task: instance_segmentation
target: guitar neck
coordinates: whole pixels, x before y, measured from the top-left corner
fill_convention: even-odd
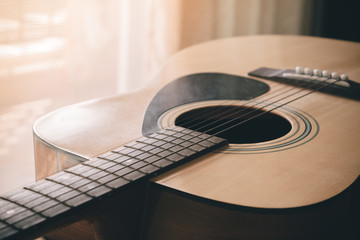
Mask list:
[[[79,208],[95,207],[99,200],[121,192],[125,188],[137,182],[146,180],[156,175],[214,150],[226,144],[226,140],[180,127],[172,127],[141,138],[89,160],[47,178],[4,195],[0,196],[0,239],[17,239],[24,236],[28,236],[35,231],[40,234],[51,226],[55,227],[63,222],[63,218]]]

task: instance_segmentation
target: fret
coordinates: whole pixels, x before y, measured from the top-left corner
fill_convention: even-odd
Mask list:
[[[128,160],[121,162],[121,165],[128,166],[132,165],[133,164],[138,162],[139,160],[135,158],[129,158]]]
[[[34,212],[24,209],[26,210],[22,211],[7,219],[6,220],[7,223],[12,224],[16,223],[17,222],[30,216],[34,215]]]
[[[147,147],[142,148],[142,149],[145,153],[157,147],[150,145],[145,146]]]
[[[14,203],[11,203],[7,205],[6,206],[1,208],[0,217],[1,220],[5,220],[5,221],[10,218],[14,216],[19,213],[26,211],[27,209],[18,205]]]
[[[0,220],[4,222],[1,226],[0,235],[2,237],[9,236],[15,233],[19,230],[25,229],[29,227],[39,223],[45,220],[43,216],[35,212],[31,208],[27,207],[27,204],[21,205],[15,202],[11,202],[1,198],[0,216]],[[7,194],[7,198],[8,197],[14,201],[19,201],[18,196],[25,196],[29,194],[24,188],[25,192],[22,194],[20,189],[15,192]],[[31,196],[31,199],[27,201],[21,201],[29,203],[35,198]],[[35,194],[35,197],[40,196]]]
[[[43,215],[47,217],[53,217],[59,215],[59,214],[67,211],[71,208],[63,204],[57,204],[53,206],[42,212],[42,216]]]
[[[129,167],[124,167],[126,168],[123,168],[120,170],[114,173],[115,174],[118,176],[123,176],[131,172],[132,170],[133,172],[133,169]]]
[[[105,170],[111,174],[125,167],[125,166],[118,164],[116,165],[115,165]]]
[[[167,166],[171,164],[172,164],[172,162],[168,160],[164,159],[161,159],[161,160],[154,162],[153,165],[158,166],[156,167],[162,168]]]
[[[204,147],[210,147],[214,144],[212,142],[207,140],[204,140],[198,143],[198,144]]]
[[[68,187],[62,186],[61,187],[61,188],[46,195],[49,196],[51,198],[57,198],[59,196],[71,191],[72,189]]]
[[[2,212],[5,207],[10,204],[12,203],[7,200],[0,198],[0,211]]]
[[[106,170],[106,172],[104,171],[99,171],[101,172],[97,172],[97,173],[90,176],[89,175],[89,179],[94,180],[92,181],[97,181],[98,179],[103,177],[109,174]]]
[[[183,159],[183,156],[177,153],[173,153],[175,154],[172,154],[166,157],[166,159],[167,159],[174,162],[181,161],[179,160]]]
[[[141,149],[146,146],[148,145],[140,142],[135,141],[133,142],[132,142],[126,145],[128,147],[130,147],[136,149]]]
[[[0,230],[6,227],[7,225],[4,223],[0,222]]]
[[[91,160],[83,163],[83,164],[94,167],[97,167],[107,163],[108,161],[101,159],[93,159],[95,160]],[[119,155],[115,154],[109,153],[111,154],[106,154],[110,156],[113,155],[119,157],[117,156]],[[116,160],[114,159],[107,159],[110,160]],[[104,156],[105,157],[100,157],[102,158],[106,157]]]
[[[115,179],[119,177],[113,174],[108,174],[110,175],[107,175],[99,179],[97,179],[97,183],[98,182],[102,184],[106,184],[104,183],[110,182],[110,181]]]
[[[99,166],[98,167],[98,168],[104,170],[109,168],[112,167],[118,163],[115,162],[108,162],[103,164]]]
[[[79,188],[78,190],[84,193],[93,189],[99,186],[100,186],[100,184],[94,181],[93,181],[91,182],[90,182],[87,184]]]
[[[140,160],[144,160],[152,156],[150,153],[145,152],[142,154],[137,156],[136,158]]]
[[[60,195],[55,199],[61,202],[65,202],[66,204],[65,200],[66,201],[79,195],[83,195],[81,194],[83,193],[77,190],[72,190],[67,192],[64,194]]]
[[[15,227],[19,230],[24,230],[36,225],[46,220],[46,218],[38,214],[35,214],[22,220],[18,222],[13,225]]]
[[[148,165],[146,166],[141,168],[138,170],[144,173],[149,174],[150,174],[154,172],[160,168],[153,165]]]
[[[90,182],[92,182],[88,179],[84,179],[80,180],[69,185],[71,187],[77,189],[82,186],[89,183]]]
[[[159,147],[157,148],[155,148],[149,151],[149,153],[153,154],[157,154],[163,150]]]
[[[2,196],[0,200],[0,240],[16,233],[68,212],[75,207],[82,206],[97,198],[102,197],[132,182],[147,179],[164,171],[179,162],[185,162],[227,143],[225,140],[179,127],[172,127],[147,136],[142,137],[123,146],[111,150],[85,162],[72,167],[38,182],[28,185],[21,189]]]
[[[159,156],[155,155],[151,155],[151,156],[143,160],[144,161],[150,164],[154,162],[159,160],[161,158]]]
[[[148,163],[143,161],[138,161],[138,162],[132,165],[132,167],[136,169],[140,169],[142,167],[146,165],[148,165]]]
[[[177,152],[185,148],[185,147],[179,145],[175,145],[175,146],[169,148],[169,150],[173,152]]]
[[[122,178],[118,178],[116,179],[111,181],[107,183],[106,182],[106,186],[110,187],[114,189],[116,189],[129,183],[131,181]]]
[[[86,193],[89,195],[95,197],[99,197],[105,194],[106,193],[110,192],[112,189],[103,185],[99,185],[98,187],[94,188]]]
[[[24,187],[26,188],[24,189],[27,189],[35,191],[39,191],[43,189],[45,189],[53,185],[53,183],[45,179],[40,181]]]
[[[75,175],[73,175],[69,173],[70,174],[66,175],[68,178],[69,176],[69,178],[62,181],[58,181],[58,183],[65,185],[71,185],[71,184],[81,180],[83,179],[82,177]]]
[[[195,151],[195,152],[199,152],[204,150],[207,148],[201,145],[195,144],[191,146],[189,146],[189,149]]]
[[[127,154],[129,156],[133,158],[134,158],[139,155],[143,154],[145,152],[143,152],[139,150],[135,150]]]
[[[37,212],[41,212],[49,208],[58,204],[58,202],[54,200],[50,199],[50,200],[44,202],[39,205],[33,207],[32,209]]]
[[[0,239],[4,239],[9,236],[14,235],[16,233],[18,233],[18,230],[12,227],[8,226],[7,226],[4,228],[0,229]]]
[[[132,152],[133,151],[135,150],[129,147],[124,146],[124,147],[121,148],[116,151],[113,151],[121,154],[127,154]]]
[[[93,198],[84,194],[80,194],[80,195],[73,196],[68,200],[65,202],[68,206],[75,207],[76,207],[85,203],[88,202],[93,199]]]
[[[182,150],[177,153],[184,156],[189,156],[195,154],[196,152],[188,148],[186,148]]]
[[[123,178],[127,179],[125,180],[133,181],[142,177],[146,175],[145,174],[137,170],[136,170],[134,171],[133,171],[123,176]]]
[[[187,148],[193,145],[195,143],[193,143],[189,141],[185,141],[187,142],[183,142],[179,144],[181,146],[185,148]]]
[[[115,162],[120,163],[121,163],[129,159],[130,159],[130,157],[122,155],[120,155],[120,157],[114,160]]]
[[[65,172],[71,173],[77,175],[81,175],[81,174],[93,169],[95,168],[92,167],[87,165],[81,164],[77,165],[75,167],[71,167],[71,168],[65,170]]]
[[[177,145],[169,142],[167,142],[167,143],[161,146],[161,148],[166,149],[168,149],[176,146]]]
[[[51,199],[45,196],[41,196],[43,195],[38,194],[38,196],[35,200],[25,203],[24,206],[28,208],[32,208],[45,202],[50,200]],[[36,194],[35,192],[34,194]]]
[[[157,142],[159,140],[145,137],[140,139],[137,141],[142,142],[147,144],[151,144],[150,145]]]
[[[172,154],[173,152],[166,150],[162,150],[164,151],[159,152],[157,155],[163,158],[167,156]]]

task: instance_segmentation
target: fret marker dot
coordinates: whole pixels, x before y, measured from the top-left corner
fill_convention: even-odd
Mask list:
[[[7,215],[11,215],[15,213],[15,210],[10,210],[6,212]]]

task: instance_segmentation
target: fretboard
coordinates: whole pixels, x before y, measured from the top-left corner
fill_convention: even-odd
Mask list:
[[[173,127],[168,129],[161,130],[148,136],[140,138],[132,142],[58,173],[40,181],[0,196],[0,239],[14,239],[44,225],[49,221],[53,222],[79,207],[85,207],[99,198],[110,197],[112,193],[117,192],[137,181],[143,181],[174,167],[212,151],[226,144],[226,140],[213,136],[180,127]]]

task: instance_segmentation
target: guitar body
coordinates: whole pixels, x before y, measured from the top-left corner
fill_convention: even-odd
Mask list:
[[[91,101],[67,107],[47,115],[37,121],[34,132],[37,178],[41,179],[81,161],[95,157],[152,131],[168,127],[189,119],[196,120],[193,116],[203,115],[202,121],[215,115],[208,115],[200,109],[227,110],[261,109],[263,113],[270,110],[272,115],[264,115],[260,122],[250,127],[243,138],[240,130],[226,131],[230,144],[226,146],[156,177],[147,186],[146,200],[133,205],[134,209],[145,209],[142,219],[128,221],[129,225],[136,223],[143,226],[131,230],[125,239],[138,237],[139,230],[143,239],[333,239],[358,237],[359,194],[360,152],[358,145],[360,141],[360,101],[303,89],[254,77],[248,78],[247,73],[263,66],[281,69],[288,69],[300,65],[348,74],[351,80],[360,82],[360,44],[319,38],[294,36],[252,36],[218,40],[188,48],[171,58],[156,76],[152,85],[136,93]],[[118,204],[114,203],[110,207],[121,216],[113,216],[98,228],[104,230],[96,236],[117,236],[126,226],[123,215],[116,210]],[[291,98],[283,99],[281,94],[286,94]],[[110,228],[102,227],[111,222]],[[112,215],[104,212],[103,216]]]

